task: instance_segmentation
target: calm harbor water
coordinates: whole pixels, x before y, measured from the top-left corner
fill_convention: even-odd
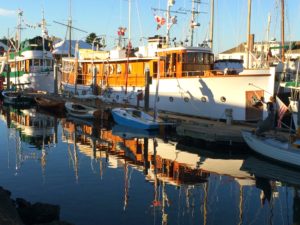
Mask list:
[[[298,190],[300,183],[300,171],[276,164],[239,149],[234,150],[240,154],[224,152],[221,146],[207,149],[198,142],[188,142],[184,137],[162,137],[162,135],[140,132],[109,124],[105,121],[90,122],[71,118],[59,117],[32,109],[23,110],[2,106],[1,111],[0,130],[1,134],[0,145],[0,186],[10,191],[13,199],[20,197],[32,202],[40,202],[60,205],[60,219],[78,225],[115,224],[176,224],[180,225],[207,224],[300,224],[300,194]]]

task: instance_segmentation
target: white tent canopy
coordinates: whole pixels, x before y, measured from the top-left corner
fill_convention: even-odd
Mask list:
[[[54,45],[54,51],[53,49],[52,54],[57,55],[68,55],[69,51],[69,40],[64,40],[59,42]],[[79,39],[78,44],[79,49],[92,49],[92,46],[89,44]],[[75,48],[77,40],[71,40],[71,52],[72,56],[74,56]]]

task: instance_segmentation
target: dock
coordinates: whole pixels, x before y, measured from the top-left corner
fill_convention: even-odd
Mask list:
[[[234,121],[214,120],[200,118],[181,115],[176,114],[167,112],[159,112],[159,117],[167,122],[173,123],[176,130],[177,135],[181,137],[187,137],[202,140],[208,142],[222,143],[227,145],[240,144],[245,144],[244,140],[241,133],[242,130],[255,130],[257,123],[238,123]],[[117,107],[126,107],[126,104],[108,103],[104,102],[98,98],[84,98],[68,97],[61,95],[38,93],[28,93],[25,95],[36,96],[41,96],[46,97],[52,99],[57,99],[65,101],[71,101],[87,105],[88,106],[94,107],[99,109],[99,115],[100,119],[109,120],[111,116],[110,113],[111,109]],[[288,132],[282,130],[277,131],[283,136],[288,136]]]

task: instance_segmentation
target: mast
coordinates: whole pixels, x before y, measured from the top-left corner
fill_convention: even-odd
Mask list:
[[[191,25],[191,30],[190,45],[193,46],[194,35],[194,31],[195,27],[199,27],[201,25],[197,22],[196,21],[196,14],[199,14],[200,12],[194,8],[197,8],[195,7],[195,3],[198,3],[197,7],[201,3],[200,0],[192,0],[192,8],[191,13],[192,17],[191,18],[191,22],[190,27]]]
[[[17,42],[16,49],[14,50],[18,51],[20,50],[21,36],[21,31],[22,27],[21,27],[23,12],[21,9],[18,9],[18,17],[17,32],[18,30],[17,35]]]
[[[71,57],[71,30],[72,24],[71,9],[71,0],[69,0],[69,17],[68,21],[69,37],[69,45],[68,52],[68,56]]]
[[[211,19],[210,17],[210,48],[213,49],[213,39],[214,23],[214,0],[211,0],[211,4],[210,9],[211,10],[210,15]]]
[[[192,3],[192,9],[191,14],[192,12],[191,25],[191,44],[189,45],[193,46],[193,42],[194,30],[195,16],[195,1],[193,0]]]
[[[284,19],[284,0],[281,0],[281,46],[282,44],[281,53],[281,59],[283,63],[285,60],[285,47],[284,49],[285,41],[285,34]]]
[[[170,13],[171,7],[175,4],[175,0],[168,0],[167,3],[166,19],[167,29],[166,41],[166,45],[169,46],[170,38],[170,27],[171,29],[170,20]]]
[[[248,18],[247,33],[247,59],[246,68],[249,68],[249,64],[250,50],[250,34],[251,18],[251,5],[252,1],[250,0],[248,0]]]
[[[129,59],[132,45],[131,47],[131,0],[129,0],[128,3],[128,31],[129,29],[128,34],[128,40],[127,51],[127,55],[126,72],[126,76],[125,81],[126,79],[125,90],[125,94],[127,94],[128,79],[129,73]]]
[[[47,34],[46,26],[46,22],[44,16],[44,8],[42,11],[42,20],[41,25],[42,33],[42,37],[43,53],[43,71],[45,68],[45,53],[46,55],[45,48],[45,37]]]

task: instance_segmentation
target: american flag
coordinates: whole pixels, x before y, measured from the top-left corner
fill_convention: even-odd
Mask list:
[[[281,128],[281,122],[283,117],[285,113],[288,109],[288,107],[279,99],[281,98],[276,97],[276,101],[278,114],[277,127]]]

